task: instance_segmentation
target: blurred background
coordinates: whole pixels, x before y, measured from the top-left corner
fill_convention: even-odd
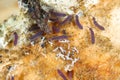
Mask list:
[[[6,19],[9,17],[11,16],[9,15],[16,14],[20,11],[19,10],[17,0],[0,0],[0,23],[1,23]]]

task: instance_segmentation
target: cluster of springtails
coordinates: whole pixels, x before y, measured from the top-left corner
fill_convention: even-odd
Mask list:
[[[29,31],[39,31],[31,37],[30,38],[31,41],[33,41],[40,37],[48,34],[48,35],[52,33],[59,33],[60,31],[60,26],[62,26],[68,23],[69,22],[71,22],[74,18],[74,21],[78,27],[79,29],[83,29],[84,28],[80,22],[79,20],[79,16],[77,15],[68,15],[63,13],[57,12],[53,10],[51,10],[48,12],[47,12],[42,9],[38,0],[23,0],[21,1],[29,6],[27,6],[28,8],[28,12],[26,12],[30,15],[31,19],[35,20],[36,22],[36,24],[31,25],[31,29],[30,27]],[[62,36],[54,36],[48,39],[49,40],[61,40],[68,39],[69,36],[65,35],[60,35]],[[105,30],[105,28],[98,23],[95,18],[96,17],[92,17],[93,24],[99,29],[101,30]],[[89,28],[90,33],[91,37],[91,43],[94,44],[95,42],[95,36],[94,32],[92,28]],[[57,72],[63,79],[63,80],[67,80],[66,76],[64,75],[62,71],[58,69]],[[18,36],[17,32],[14,32],[14,45],[17,45],[18,37]],[[51,30],[50,27],[48,25],[48,21],[52,21],[50,22],[55,23],[54,27],[53,25]],[[68,74],[69,79],[72,80],[73,73],[71,70]],[[10,80],[14,80],[13,78]]]
[[[83,29],[83,27],[79,20],[79,16],[77,15],[73,16],[75,15],[69,15],[62,13],[54,12],[50,12],[50,15],[53,15],[54,13],[54,18],[55,19],[51,18],[47,20],[51,20],[51,21],[56,23],[57,21],[57,26],[53,26],[52,28],[52,32],[58,33],[59,31],[60,33],[60,27],[59,26],[65,25],[67,23],[71,21],[72,21],[72,20],[75,16],[75,20],[74,20],[79,29]],[[105,30],[103,26],[101,26],[96,20],[94,16],[92,19],[94,24],[97,28],[101,30]],[[94,44],[95,42],[95,36],[94,32],[92,28],[89,28],[89,29],[91,36],[91,43]],[[55,36],[50,39],[54,40],[58,39],[56,40],[65,39],[69,37],[65,35],[64,35],[60,36]],[[30,38],[31,40],[35,39],[45,33],[43,32],[45,31],[39,31],[41,32],[37,33]],[[67,17],[63,19],[65,20],[61,21],[60,22],[60,18],[62,18],[65,17]],[[50,29],[49,31],[51,31]]]
[[[58,33],[59,31],[60,33],[60,29],[59,26],[61,26],[69,22],[75,17],[75,20],[74,20],[76,24],[79,28],[79,29],[83,29],[83,27],[80,22],[79,20],[79,16],[77,15],[73,16],[75,15],[68,15],[63,13],[55,12],[52,10],[49,11],[49,13],[47,12],[42,9],[38,0],[22,0],[22,2],[28,5],[28,13],[32,19],[34,19],[36,22],[36,24],[31,25],[31,27],[30,31],[39,30],[41,31],[38,32],[29,39],[32,41],[39,37],[40,36],[45,35],[43,34],[48,34],[52,32]],[[92,19],[95,26],[101,30],[105,30],[103,26],[101,26],[96,20],[94,16]],[[95,42],[95,36],[94,32],[92,28],[89,28],[89,29],[91,36],[91,43],[94,44]],[[64,36],[55,36],[50,39],[52,40],[56,40],[68,38],[66,35],[62,35]],[[55,23],[57,23],[57,26],[53,26],[51,31],[50,27],[49,29],[48,22],[49,20]],[[14,34],[15,39],[14,40],[14,45],[17,45],[18,36],[16,32]],[[62,22],[61,20],[62,18]]]

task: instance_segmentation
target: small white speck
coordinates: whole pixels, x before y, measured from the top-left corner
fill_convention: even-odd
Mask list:
[[[63,58],[61,59],[65,60],[65,56],[61,53],[59,53],[56,55],[58,58]]]
[[[78,15],[79,17],[83,16],[83,12],[84,11],[80,10],[75,14]]]
[[[70,51],[67,52],[69,53],[65,56],[66,58],[66,60],[71,60],[72,61],[74,59],[70,58]]]
[[[74,52],[79,53],[79,52],[76,47],[73,47],[72,50]]]
[[[53,46],[53,42],[49,41],[47,42],[52,46]]]
[[[59,40],[60,43],[69,43],[71,41],[67,40]]]
[[[68,44],[68,51],[70,48],[70,44]]]
[[[63,53],[64,53],[66,52],[67,51],[62,48],[64,47],[59,47],[60,51]]]
[[[53,51],[54,52],[56,52],[59,48],[60,47],[56,47]]]
[[[79,59],[80,58],[76,58],[72,61],[72,65],[74,65]]]
[[[32,40],[31,45],[34,46],[34,41],[33,42]]]
[[[73,66],[70,64],[69,64],[65,66],[65,71],[68,72],[66,71],[71,71]]]
[[[40,46],[43,45],[45,41],[45,37],[42,37],[40,44]]]
[[[26,51],[25,55],[29,55],[31,53],[27,52]]]

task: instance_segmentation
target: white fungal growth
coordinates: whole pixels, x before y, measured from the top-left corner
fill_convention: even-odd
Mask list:
[[[18,2],[19,8],[24,10],[24,12],[25,14],[28,10],[28,4],[23,3],[22,0],[18,0]]]
[[[8,20],[0,25],[0,34],[1,32],[0,37],[0,49],[2,49],[6,48],[6,47],[13,38],[12,39],[13,32],[15,32],[16,31],[19,37],[18,36],[18,41],[17,46],[21,47],[22,46],[28,44],[29,42],[27,38],[27,34],[29,34],[28,31],[29,25],[31,24],[28,18],[25,18],[24,15],[19,15],[21,16],[16,15],[12,15]]]
[[[111,9],[110,15],[111,19],[110,17],[109,27],[107,28],[106,28],[105,32],[102,32],[102,35],[108,37],[112,43],[112,45],[119,49],[120,47],[120,8],[116,7],[115,8],[114,7],[112,11]]]
[[[42,5],[42,7],[44,10],[49,11],[50,8],[51,8],[57,11],[57,12],[63,12],[63,13],[67,13],[67,14],[74,14],[74,11],[71,9],[71,7],[78,7],[79,5],[78,1],[77,0],[41,0],[41,4],[45,4],[45,5]],[[45,5],[47,5],[46,7]]]
[[[94,5],[100,2],[98,1],[100,0],[84,0],[85,6],[87,8],[89,8]]]

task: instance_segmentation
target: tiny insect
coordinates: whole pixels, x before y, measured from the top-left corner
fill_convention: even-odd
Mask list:
[[[62,80],[67,80],[66,76],[64,75],[62,71],[58,69],[57,71],[59,75],[64,79]]]
[[[95,37],[94,32],[92,28],[89,28],[91,36],[91,41],[93,45],[95,42]]]
[[[14,44],[16,47],[18,40],[18,35],[15,31],[14,33]]]
[[[94,25],[100,29],[101,30],[105,30],[103,26],[102,26],[96,21],[95,17],[93,17],[93,21]]]
[[[76,15],[75,18],[75,22],[77,26],[81,29],[83,29],[83,26],[80,24],[78,15]]]

